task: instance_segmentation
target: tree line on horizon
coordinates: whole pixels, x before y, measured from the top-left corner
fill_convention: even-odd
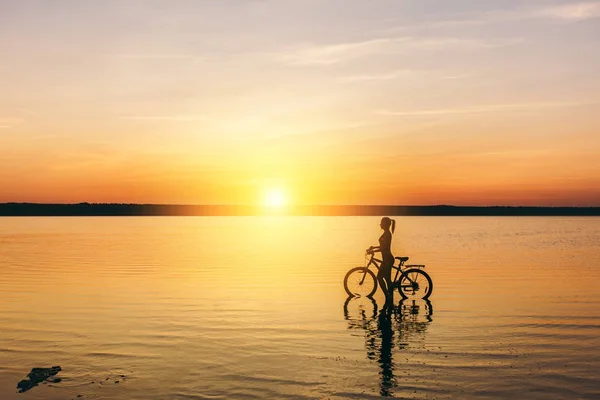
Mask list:
[[[400,216],[600,216],[600,207],[560,207],[528,206],[463,206],[441,205],[413,206],[399,205],[312,205],[290,206],[280,210],[267,210],[263,206],[241,205],[173,205],[118,203],[92,203],[60,204],[16,203],[0,203],[0,216],[230,216],[244,216],[272,214],[319,216],[379,216],[383,215]]]

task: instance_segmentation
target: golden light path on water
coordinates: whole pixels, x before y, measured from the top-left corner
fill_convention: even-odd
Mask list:
[[[0,399],[61,399],[81,396],[94,399],[237,398],[378,398],[382,395],[409,398],[505,398],[518,394],[530,399],[595,398],[599,395],[600,296],[599,292],[600,226],[598,218],[430,217],[398,217],[393,247],[394,254],[411,256],[410,262],[424,263],[435,284],[430,302],[401,303],[396,295],[394,315],[388,320],[378,318],[383,299],[378,291],[374,303],[363,299],[348,301],[341,282],[347,270],[364,263],[364,248],[375,244],[380,233],[378,217],[272,217],[0,218]],[[61,365],[61,383],[41,384],[22,394],[16,394],[16,385],[34,367],[46,367]]]

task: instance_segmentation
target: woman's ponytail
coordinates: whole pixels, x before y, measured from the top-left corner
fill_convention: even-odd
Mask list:
[[[395,228],[396,223],[395,219],[391,219],[391,230],[393,234],[395,230]]]

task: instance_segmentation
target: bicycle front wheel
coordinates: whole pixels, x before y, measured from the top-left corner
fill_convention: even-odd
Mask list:
[[[400,277],[398,288],[400,295],[405,299],[426,299],[431,295],[433,288],[433,284],[429,275],[424,271],[417,268],[405,270]]]
[[[376,278],[373,272],[367,268],[363,267],[357,267],[349,270],[344,279],[344,288],[349,296],[358,297],[370,297],[374,294],[378,287]]]

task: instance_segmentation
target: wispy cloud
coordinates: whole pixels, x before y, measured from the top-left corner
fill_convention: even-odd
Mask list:
[[[413,79],[416,77],[425,77],[428,79],[453,80],[464,79],[473,76],[473,73],[449,73],[449,71],[426,70],[410,69],[399,69],[390,71],[377,73],[352,75],[339,78],[339,82],[350,83],[389,81],[400,79]]]
[[[536,13],[537,16],[569,21],[578,21],[596,18],[600,18],[600,2],[580,2],[578,3],[574,3],[551,6],[540,10]]]
[[[554,103],[550,102],[541,102],[539,103],[519,103],[499,104],[462,108],[429,109],[425,110],[410,110],[402,111],[380,110],[375,111],[375,114],[381,115],[398,117],[405,116],[438,116],[451,115],[466,114],[483,113],[524,109],[564,108],[589,105],[592,103],[558,102]]]
[[[442,37],[431,37],[427,38],[414,38],[408,43],[412,48],[429,49],[437,50],[447,48],[457,50],[477,50],[492,49],[515,45],[524,42],[524,39],[518,37],[499,40],[489,40],[470,38]]]
[[[531,7],[523,6],[511,9],[501,9],[479,12],[460,14],[451,16],[447,19],[429,21],[413,25],[407,25],[384,31],[388,34],[414,32],[415,30],[473,26],[480,26],[494,24],[510,23],[519,21],[543,20],[569,22],[576,22],[589,19],[600,18],[600,1],[584,1],[580,2],[562,3],[535,7]]]
[[[333,132],[340,132],[352,130],[363,127],[376,125],[380,123],[370,120],[355,120],[357,121],[352,121],[328,124],[326,124],[305,129],[293,129],[277,132],[279,133],[266,135],[263,139],[267,140],[284,138],[296,136],[307,136],[312,135],[321,139],[323,138],[322,134],[329,134]]]
[[[470,78],[476,75],[475,73],[467,72],[468,73],[448,74],[439,77],[439,79],[446,80],[458,80],[463,79]]]
[[[121,118],[122,120],[141,121],[169,121],[178,122],[201,121],[205,121],[209,119],[204,116],[188,115],[134,115],[130,116],[122,116]]]
[[[380,52],[393,43],[405,39],[399,38],[377,38],[361,41],[322,45],[316,44],[302,45],[292,49],[286,50],[276,55],[276,58],[280,61],[287,64],[304,65],[326,65],[335,64],[343,60],[354,58],[374,53]]]
[[[16,125],[20,124],[24,121],[22,118],[6,117],[0,117],[0,129],[6,129],[14,127]]]
[[[191,54],[183,53],[123,53],[121,54],[115,54],[114,56],[119,58],[133,60],[204,60],[208,57]]]
[[[351,82],[374,81],[381,81],[394,80],[403,77],[407,77],[424,74],[424,71],[405,69],[392,71],[379,73],[358,75],[353,75],[339,78],[339,80],[343,82]]]
[[[332,44],[314,44],[298,46],[275,54],[276,60],[289,65],[317,65],[326,66],[370,55],[380,54],[399,53],[404,51],[453,49],[460,50],[473,50],[488,49],[507,46],[522,42],[522,38],[514,38],[498,41],[489,41],[476,38],[398,36],[400,37],[381,37],[361,41]]]

